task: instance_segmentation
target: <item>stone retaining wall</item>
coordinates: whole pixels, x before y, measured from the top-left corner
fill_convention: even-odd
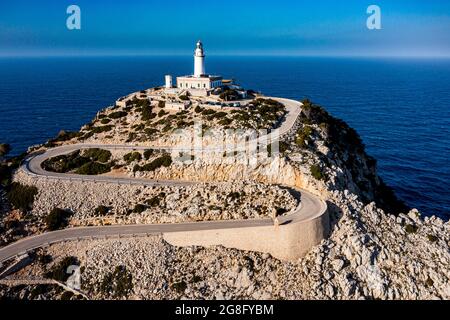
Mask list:
[[[330,228],[328,211],[325,202],[322,212],[313,218],[305,221],[299,221],[277,226],[264,226],[208,230],[180,232],[173,232],[163,234],[164,239],[169,243],[176,246],[189,246],[194,245],[206,247],[220,245],[230,248],[268,253],[274,257],[283,260],[295,261],[308,253],[312,247],[318,244],[328,235]]]

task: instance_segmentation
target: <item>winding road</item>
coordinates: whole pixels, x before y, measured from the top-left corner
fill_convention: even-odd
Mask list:
[[[2,262],[36,248],[43,247],[56,242],[84,239],[119,237],[142,236],[175,232],[253,227],[274,225],[272,219],[251,219],[247,220],[237,220],[155,224],[121,225],[90,227],[78,227],[49,232],[28,237],[6,246],[0,249],[0,262]],[[93,148],[134,150],[155,149],[173,149],[169,147],[158,147],[126,145],[80,144],[72,144],[50,149],[42,153],[34,153],[24,160],[22,168],[28,175],[35,177],[62,180],[80,180],[88,182],[104,182],[147,185],[188,185],[197,183],[192,181],[154,180],[134,178],[121,178],[109,176],[91,176],[51,172],[44,170],[41,165],[43,161],[56,156],[66,154],[81,148]],[[280,217],[279,224],[285,224],[311,220],[323,214],[326,210],[326,203],[305,190],[297,189],[300,199],[299,206],[288,214]],[[278,98],[274,98],[286,105],[287,114],[283,122],[278,129],[278,138],[288,132],[294,124],[301,110],[301,103],[293,100]]]

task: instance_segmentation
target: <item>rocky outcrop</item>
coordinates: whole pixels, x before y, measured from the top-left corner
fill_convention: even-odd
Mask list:
[[[186,298],[283,299],[450,299],[450,223],[436,217],[424,217],[416,210],[407,208],[383,182],[377,174],[375,160],[366,154],[361,140],[355,131],[342,121],[332,117],[323,109],[305,100],[302,114],[289,134],[283,138],[283,156],[250,167],[245,163],[227,163],[226,159],[205,158],[181,165],[175,164],[146,173],[123,171],[124,175],[157,179],[176,179],[208,182],[253,180],[265,184],[274,183],[301,187],[327,200],[331,215],[331,235],[303,258],[295,262],[283,262],[265,254],[228,249],[222,247],[202,248],[196,247],[180,248],[171,246],[158,237],[87,241],[56,244],[47,249],[49,254],[58,257],[69,254],[78,255],[84,270],[82,278],[92,298],[107,298],[98,288],[104,276],[118,266],[125,265],[132,275],[134,288],[129,298],[156,299]],[[68,195],[60,201],[71,201]],[[135,196],[131,190],[126,196]]]
[[[24,184],[36,186],[39,191],[30,214],[44,228],[44,218],[55,208],[60,208],[71,211],[71,226],[88,225],[147,223],[169,223],[194,221],[268,218],[277,215],[286,214],[297,207],[299,201],[288,189],[273,185],[269,186],[259,183],[247,181],[236,181],[232,183],[203,183],[187,185],[172,185],[162,186],[132,185],[108,183],[59,180],[40,178],[32,178],[23,172],[18,172],[14,178]],[[104,207],[102,211],[98,210],[100,206]]]

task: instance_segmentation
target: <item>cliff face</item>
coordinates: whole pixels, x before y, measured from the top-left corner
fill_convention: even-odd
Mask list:
[[[331,213],[332,223],[332,234],[306,257],[300,261],[305,281],[312,290],[305,295],[314,298],[368,298],[389,299],[446,298],[450,297],[450,271],[449,236],[450,224],[435,217],[422,217],[416,209],[410,210],[377,175],[376,160],[367,155],[362,142],[357,133],[344,122],[331,116],[322,108],[305,100],[302,113],[294,133],[286,139],[289,157],[301,159],[301,163],[292,164],[304,172],[309,165],[311,173],[323,186]]]
[[[322,108],[305,101],[302,113],[292,131],[280,145],[284,156],[252,168],[215,161],[194,162],[186,166],[176,166],[153,173],[151,177],[201,180],[216,179],[220,181],[251,179],[267,183],[279,183],[303,188],[327,200],[330,210],[332,225],[330,237],[325,240],[297,264],[275,287],[269,297],[273,298],[282,292],[281,296],[285,298],[374,299],[429,299],[450,297],[450,269],[449,239],[450,224],[435,217],[422,217],[416,209],[410,210],[381,179],[377,174],[375,159],[366,154],[364,145],[357,133],[344,122],[331,116]],[[276,272],[286,272],[283,266],[277,265]],[[226,288],[232,292],[234,288]]]
[[[264,183],[274,183],[301,187],[327,201],[331,217],[331,235],[296,263],[284,263],[265,254],[220,248],[175,248],[160,240],[148,240],[150,248],[156,254],[150,256],[176,256],[174,264],[170,258],[164,268],[177,268],[173,271],[159,274],[148,283],[160,283],[162,288],[172,281],[171,276],[174,272],[177,279],[185,279],[186,290],[180,292],[148,290],[149,286],[140,287],[138,280],[135,284],[141,298],[205,298],[328,299],[450,299],[450,224],[435,217],[422,217],[417,210],[409,210],[383,182],[377,174],[375,159],[366,154],[364,146],[358,134],[344,122],[329,115],[324,109],[305,100],[301,114],[291,131],[285,136],[280,144],[281,156],[269,161],[264,161],[253,167],[244,163],[232,162],[220,156],[194,160],[186,164],[173,163],[170,167],[163,167],[151,172],[126,172],[130,176],[163,179],[193,180],[210,182],[252,180]],[[110,240],[87,244],[98,249],[87,262],[93,287],[101,275],[111,266],[125,262],[135,279],[145,278],[161,261],[157,259],[147,259],[148,254],[135,239],[126,243]],[[194,274],[203,281],[196,283],[188,280]],[[26,184],[33,184],[19,175],[15,178]],[[137,252],[145,252],[145,258],[136,260]],[[108,266],[99,267],[103,261],[108,261]],[[77,255],[77,249],[70,249],[71,254]],[[74,247],[85,244],[69,244]],[[58,250],[57,245],[49,250]],[[119,256],[122,261],[113,260]],[[122,254],[117,255],[118,248]]]
[[[329,190],[343,190],[347,189],[359,196],[361,201],[366,204],[374,200],[377,206],[390,213],[396,214],[410,210],[405,203],[398,199],[391,188],[386,185],[377,173],[376,160],[365,152],[365,147],[357,132],[343,121],[333,117],[322,108],[305,100],[301,117],[301,122],[305,125],[311,125],[316,127],[317,138],[319,141],[312,145],[312,151],[319,153],[319,158],[323,165],[331,169],[336,168],[340,172],[335,174],[329,186]],[[315,147],[321,143],[329,150],[324,154]]]

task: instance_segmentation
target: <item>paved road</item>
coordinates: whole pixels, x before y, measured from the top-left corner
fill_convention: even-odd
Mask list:
[[[252,219],[250,220],[212,221],[166,224],[122,225],[91,227],[75,227],[41,234],[25,238],[0,249],[0,262],[30,250],[56,242],[86,238],[98,238],[128,236],[134,236],[184,231],[205,230],[232,228],[238,228],[273,225],[272,219]],[[77,144],[53,148],[41,154],[35,154],[25,160],[23,168],[29,175],[57,179],[62,179],[119,183],[130,184],[157,185],[187,185],[192,184],[196,182],[163,180],[154,181],[146,179],[120,178],[105,176],[89,176],[49,172],[42,169],[41,163],[47,159],[79,149],[97,147],[105,149],[148,149],[149,147],[121,145]],[[296,222],[309,220],[321,215],[326,209],[325,203],[305,190],[298,190],[300,199],[299,206],[289,214],[280,218],[280,224]],[[291,100],[277,99],[290,106],[290,113],[280,128],[280,134],[285,134],[291,129],[298,115],[301,104]]]

